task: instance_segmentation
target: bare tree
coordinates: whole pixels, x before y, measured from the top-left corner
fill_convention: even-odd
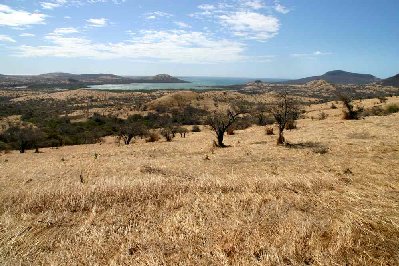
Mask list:
[[[284,132],[286,126],[289,122],[297,120],[299,116],[299,106],[293,97],[289,96],[287,92],[282,92],[277,95],[275,101],[271,106],[270,110],[275,120],[278,125],[279,132],[278,137],[277,144],[280,145],[285,143]]]
[[[216,134],[217,138],[217,141],[216,146],[221,147],[226,147],[226,146],[223,142],[225,132],[231,127],[236,120],[240,114],[240,113],[228,110],[227,114],[219,113],[216,112],[212,115],[208,117],[207,123],[213,130]]]

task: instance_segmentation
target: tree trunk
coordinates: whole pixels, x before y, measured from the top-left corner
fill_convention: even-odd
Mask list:
[[[219,131],[217,134],[218,146],[221,147],[225,147],[225,145],[223,143],[224,136],[224,132]]]
[[[26,147],[26,142],[25,141],[21,141],[19,147],[20,154],[21,153],[25,153]]]
[[[278,145],[281,145],[285,143],[285,139],[283,135],[283,131],[280,127],[279,129],[279,134],[277,142]]]

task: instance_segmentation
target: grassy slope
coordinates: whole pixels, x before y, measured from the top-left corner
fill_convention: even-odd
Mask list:
[[[46,149],[40,154],[8,154],[0,156],[0,264],[49,264],[72,265],[76,264],[211,265],[251,265],[304,264],[331,265],[335,264],[394,265],[399,263],[399,133],[398,114],[384,117],[371,117],[358,121],[342,121],[332,115],[326,120],[299,120],[299,129],[287,133],[286,138],[294,144],[290,148],[275,146],[275,136],[265,136],[263,128],[254,127],[225,138],[230,148],[212,150],[211,143],[213,136],[211,132],[192,133],[185,139],[178,137],[173,142],[145,143],[140,141],[129,146],[118,146],[113,143]],[[85,183],[79,182],[81,174]]]

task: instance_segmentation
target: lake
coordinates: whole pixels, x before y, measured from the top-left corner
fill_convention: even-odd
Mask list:
[[[241,84],[245,84],[257,80],[261,80],[265,82],[274,82],[283,81],[283,79],[251,78],[246,78],[212,77],[177,77],[185,81],[192,82],[190,83],[143,83],[121,84],[115,84],[97,85],[89,86],[90,89],[103,90],[142,90],[165,89],[209,89],[208,86],[225,86]]]

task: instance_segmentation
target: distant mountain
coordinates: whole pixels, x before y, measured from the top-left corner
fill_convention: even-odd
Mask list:
[[[395,75],[395,76],[382,80],[381,83],[383,86],[390,86],[399,87],[399,74]]]
[[[167,74],[160,74],[155,76],[154,75],[153,80],[163,82],[171,82],[176,83],[177,81],[177,83],[181,81],[180,79],[173,77]]]
[[[284,83],[287,84],[305,84],[312,81],[319,80],[324,80],[330,83],[335,84],[341,84],[345,85],[349,84],[362,85],[372,83],[381,80],[372,75],[368,74],[361,74],[348,72],[340,70],[335,70],[326,73],[320,76],[314,76],[300,79],[296,80],[291,80]]]
[[[85,87],[91,85],[116,84],[145,83],[189,83],[189,82],[176,78],[166,74],[163,74],[150,77],[124,77],[112,74],[74,74],[57,72],[55,73],[50,73],[38,75],[0,75],[0,86],[7,87],[15,87],[24,86],[38,88],[50,88],[55,87],[70,88]]]

